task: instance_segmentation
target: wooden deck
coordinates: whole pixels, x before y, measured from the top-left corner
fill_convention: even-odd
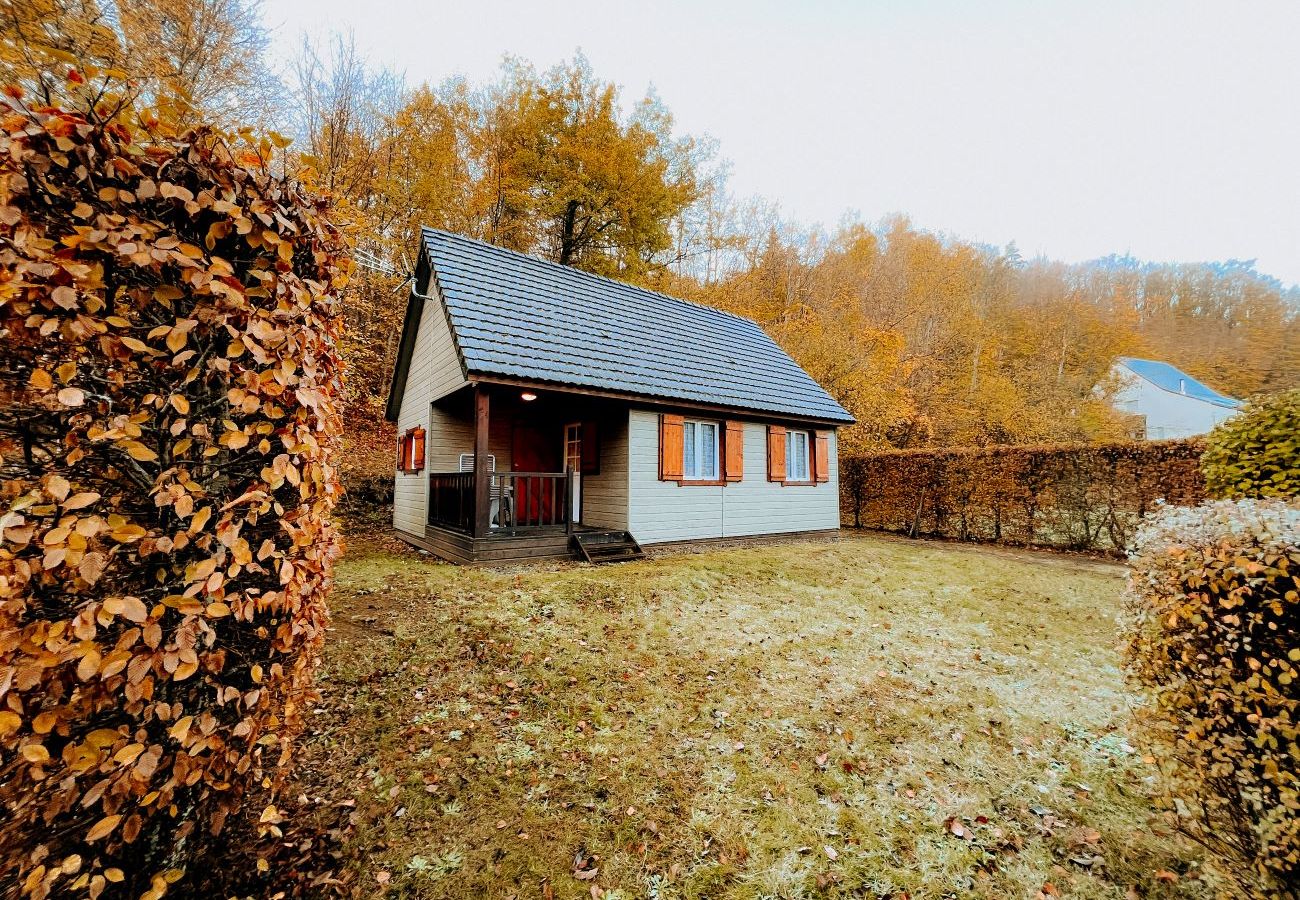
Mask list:
[[[487,536],[476,539],[465,532],[428,524],[422,536],[399,530],[395,534],[409,543],[454,563],[467,564],[509,565],[519,563],[576,558],[570,542],[571,536],[563,525],[514,529],[493,529]],[[597,533],[607,530],[579,524],[574,532]]]

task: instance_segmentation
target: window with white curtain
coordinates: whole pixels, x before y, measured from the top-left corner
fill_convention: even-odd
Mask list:
[[[694,480],[716,480],[719,476],[719,442],[718,437],[719,427],[717,422],[694,420],[685,420],[683,424],[683,447],[684,453],[683,478]]]
[[[791,430],[786,433],[786,452],[787,466],[786,481],[811,481],[809,454],[810,441],[808,432]]]

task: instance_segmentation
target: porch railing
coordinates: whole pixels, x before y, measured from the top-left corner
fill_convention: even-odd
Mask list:
[[[489,507],[487,513],[489,530],[564,527],[571,529],[575,517],[572,513],[574,484],[574,473],[569,471],[562,473],[536,472],[499,472],[490,474]],[[430,473],[429,524],[473,533],[475,520],[474,472]]]
[[[475,515],[474,472],[456,472],[452,473],[430,473],[429,478],[429,495],[428,524],[472,532]]]
[[[520,528],[551,527],[569,525],[572,499],[572,473],[510,472],[494,475],[492,493],[494,511],[489,524],[499,527],[515,529]]]

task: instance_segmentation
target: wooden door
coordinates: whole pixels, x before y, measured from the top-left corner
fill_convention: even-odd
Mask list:
[[[512,470],[516,472],[544,472],[553,473],[563,471],[559,444],[558,427],[518,421],[514,426],[512,438]],[[519,496],[513,498],[519,521],[548,521],[561,516],[563,498],[559,497],[552,501],[550,486],[541,480],[517,481]]]

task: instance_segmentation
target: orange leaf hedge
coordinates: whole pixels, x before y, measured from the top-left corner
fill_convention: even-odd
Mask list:
[[[1130,542],[1141,517],[1161,500],[1183,506],[1205,498],[1205,481],[1197,465],[1203,448],[1199,441],[1147,441],[1092,444],[1025,445],[892,451],[845,458],[841,461],[842,514],[846,524],[913,535],[1122,554]]]
[[[333,455],[340,427],[335,293],[347,279],[343,243],[324,217],[325,204],[295,182],[269,173],[270,146],[234,149],[225,137],[205,129],[170,138],[132,132],[120,121],[7,101],[0,127],[0,638],[0,872],[25,895],[161,896],[237,809],[249,788],[271,785],[287,760],[302,717],[327,617],[325,602],[339,541],[329,519],[339,493]],[[261,826],[276,828],[273,808]]]
[[[1212,863],[1237,881],[1234,897],[1300,897],[1300,505],[1276,500],[1221,501],[1187,509],[1169,508],[1144,523],[1136,541],[1127,607],[1127,667],[1130,678],[1154,701],[1142,718],[1182,825],[1193,837],[1214,851]]]

